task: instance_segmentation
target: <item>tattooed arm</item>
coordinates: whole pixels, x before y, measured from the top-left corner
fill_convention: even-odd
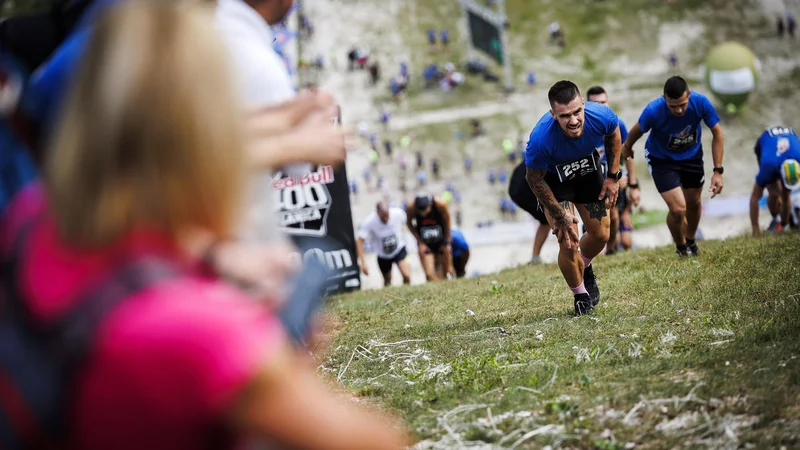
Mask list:
[[[571,249],[571,242],[578,243],[578,236],[572,225],[578,221],[567,209],[568,205],[563,207],[556,199],[552,191],[544,179],[546,173],[546,169],[536,169],[526,168],[526,179],[531,189],[546,212],[552,220],[551,226],[560,243],[565,240],[566,247]]]

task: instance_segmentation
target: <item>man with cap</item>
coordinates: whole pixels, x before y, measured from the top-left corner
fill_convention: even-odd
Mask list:
[[[371,212],[359,228],[356,244],[357,254],[359,258],[364,275],[369,275],[369,272],[363,249],[364,241],[369,240],[373,249],[377,254],[378,265],[384,280],[384,287],[391,284],[392,267],[396,264],[403,278],[403,284],[410,284],[411,269],[407,259],[407,252],[402,232],[402,226],[407,220],[406,212],[400,208],[388,206],[386,202],[381,201],[377,205],[375,211]]]
[[[455,274],[452,257],[451,234],[451,221],[448,206],[443,202],[435,199],[432,195],[423,193],[417,195],[415,199],[407,205],[407,226],[418,242],[418,247],[421,264],[426,275],[428,281],[441,279],[448,273],[451,277]],[[441,274],[436,271],[437,262],[446,273]]]
[[[792,209],[791,192],[800,186],[800,140],[793,128],[779,126],[766,129],[759,138],[754,149],[759,165],[750,201],[750,215],[753,235],[758,237],[762,232],[759,225],[759,203],[765,187],[768,191],[768,206],[773,217],[773,222],[767,231],[781,231],[789,227],[798,228],[798,219]]]

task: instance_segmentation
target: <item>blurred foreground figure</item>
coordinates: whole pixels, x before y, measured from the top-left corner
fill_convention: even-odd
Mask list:
[[[401,434],[373,414],[368,415],[330,393],[289,346],[285,331],[274,314],[210,272],[201,259],[208,235],[219,240],[235,230],[246,164],[245,142],[222,48],[207,12],[199,7],[140,1],[114,8],[98,22],[84,56],[50,150],[44,185],[32,184],[13,198],[0,224],[0,250],[4,291],[0,325],[5,340],[12,319],[18,319],[15,337],[16,354],[7,338],[0,352],[3,374],[12,374],[0,394],[0,438],[7,438],[8,425],[33,419],[30,427],[18,427],[16,448],[30,448],[50,440],[74,449],[170,449],[237,448],[244,436],[290,448],[343,449],[396,449],[406,444]],[[63,388],[66,399],[45,417],[35,415],[42,411],[29,401],[34,418],[8,408],[11,393],[24,392],[26,387],[43,399],[47,390]],[[32,377],[17,376],[27,368]],[[35,355],[47,362],[33,363]]]

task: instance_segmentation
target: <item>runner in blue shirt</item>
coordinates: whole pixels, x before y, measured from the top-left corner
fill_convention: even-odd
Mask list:
[[[797,228],[798,224],[796,213],[792,210],[791,191],[800,188],[800,140],[794,130],[788,127],[777,126],[769,128],[762,133],[755,146],[755,151],[759,166],[759,171],[755,178],[755,182],[750,201],[750,215],[753,235],[757,236],[761,234],[759,223],[759,203],[765,187],[768,191],[768,207],[774,219],[766,231],[782,231],[788,227]]]
[[[634,203],[628,196],[628,178],[625,172],[620,180],[620,187],[617,199],[616,208],[610,208],[610,232],[609,239],[606,249],[606,255],[613,255],[620,246],[625,250],[632,248],[632,206],[637,206],[640,199],[636,198]],[[609,96],[602,86],[594,86],[587,90],[586,95],[586,100],[610,106]],[[624,122],[620,118],[619,123],[621,139],[623,142],[627,139],[628,131]],[[601,160],[607,167],[607,158],[604,150],[601,155]],[[638,189],[638,185],[633,186]]]
[[[452,256],[453,264],[457,279],[458,278],[463,278],[466,274],[466,265],[470,256],[470,250],[467,242],[462,232],[455,228],[451,228],[451,238]]]
[[[589,314],[600,299],[599,291],[591,264],[593,258],[603,250],[609,238],[609,217],[606,210],[615,205],[620,177],[619,160],[621,145],[618,116],[609,108],[593,102],[585,103],[577,86],[569,81],[560,81],[551,87],[548,94],[551,110],[541,118],[531,133],[526,152],[526,178],[560,244],[558,262],[562,273],[574,296],[575,315]],[[576,223],[570,202],[575,205],[584,222],[587,231],[579,241]],[[609,162],[609,172],[605,175],[598,152],[605,149]]]
[[[712,131],[712,155],[714,167],[710,190],[713,198],[723,190],[722,163],[724,150],[723,135],[717,113],[708,98],[699,93],[690,91],[685,80],[677,75],[666,80],[663,96],[649,103],[641,115],[638,122],[630,130],[629,136],[623,145],[623,156],[633,158],[633,146],[645,133],[650,132],[645,148],[645,157],[657,189],[669,208],[667,223],[680,257],[699,254],[699,248],[695,240],[702,209],[701,199],[702,189],[705,179],[701,138],[701,121]],[[634,170],[629,170],[629,178],[634,185],[638,185]],[[638,189],[631,188],[631,198],[639,196]]]

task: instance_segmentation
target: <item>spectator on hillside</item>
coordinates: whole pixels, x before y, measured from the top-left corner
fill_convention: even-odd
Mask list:
[[[384,127],[384,129],[388,128],[388,125],[391,115],[392,114],[384,109],[381,113],[380,120]]]
[[[391,159],[392,153],[392,144],[390,140],[386,139],[383,142],[384,149],[387,157]]]
[[[444,48],[448,47],[449,43],[449,34],[448,30],[444,29],[440,31],[440,39],[441,43]]]
[[[437,34],[435,29],[431,28],[427,32],[428,41],[430,46],[435,46],[436,42]]]
[[[416,165],[417,169],[423,168],[424,166],[424,162],[423,155],[421,151],[417,151],[415,154],[416,158]]]
[[[407,157],[405,153],[401,152],[398,157],[398,165],[402,174],[405,174],[407,169]]]
[[[776,19],[776,24],[777,34],[778,38],[783,38],[785,33],[785,27],[784,23],[783,16],[779,14]]]
[[[534,72],[530,71],[532,72],[528,72],[527,77],[527,83],[529,87],[531,87],[535,86],[536,82],[536,78]]]
[[[424,170],[421,169],[417,171],[417,180],[418,188],[421,188],[425,186],[427,181],[426,174]]]
[[[364,70],[368,61],[369,55],[369,51],[365,49],[358,49],[356,57],[356,61],[360,70]]]
[[[467,156],[464,161],[465,174],[467,175],[471,175],[473,162],[472,163],[472,158],[469,156]]]
[[[489,184],[492,185],[495,183],[496,179],[496,174],[494,169],[493,168],[489,168],[487,172],[487,176]]]
[[[440,177],[440,166],[439,161],[437,158],[433,158],[431,164],[431,169],[433,174],[434,180],[439,181]]]
[[[408,68],[408,64],[405,62],[401,62],[400,65],[400,75],[405,78],[408,79],[410,76]]]
[[[560,40],[562,34],[560,25],[556,22],[553,22],[548,25],[548,30],[550,34],[550,38],[551,44]]]
[[[85,449],[166,449],[237,448],[253,446],[248,440],[259,439],[284,448],[403,448],[406,444],[395,432],[329,390],[289,344],[279,314],[214,275],[201,260],[208,243],[235,233],[238,201],[242,197],[248,156],[233,84],[227,75],[226,53],[217,33],[197,6],[178,8],[168,2],[127,2],[110,10],[95,24],[47,153],[47,180],[19,192],[0,222],[0,258],[13,261],[22,303],[28,313],[22,326],[46,326],[48,347],[87,350],[62,399],[64,435],[58,446]],[[70,331],[87,332],[88,342],[49,324],[85,325],[100,321],[93,331],[71,327]],[[39,448],[33,442],[20,442],[18,448]],[[314,429],[307,426],[307,417],[317,417]],[[81,321],[69,320],[69,312],[79,313]],[[97,306],[114,308],[105,315]],[[65,354],[52,354],[54,364]],[[30,282],[40,278],[59,283]],[[5,360],[2,373],[11,372]]]
[[[371,179],[371,171],[369,167],[363,170],[362,175],[364,180],[364,184],[368,187]]]
[[[378,152],[374,149],[370,149],[368,153],[368,157],[371,167],[374,172],[377,172],[378,168],[379,156]]]
[[[442,75],[439,70],[438,66],[436,64],[432,64],[423,69],[423,78],[425,83],[425,87],[429,88],[435,85],[440,79]]]
[[[789,37],[789,38],[794,39],[795,35],[796,27],[796,22],[793,15],[789,12],[786,13],[787,29]]]
[[[356,196],[358,192],[358,186],[356,181],[354,180],[349,183],[349,185],[350,191],[353,196]]]
[[[512,162],[516,159],[516,151],[514,147],[513,142],[510,138],[505,138],[502,142],[502,150],[506,155],[508,159]]]
[[[675,73],[679,72],[679,61],[677,53],[673,50],[674,51],[671,51],[668,57],[668,61],[672,72]]]
[[[482,135],[486,133],[479,119],[473,119],[471,122],[471,134],[470,132],[471,137],[477,137]]]
[[[368,68],[370,76],[370,82],[372,86],[377,85],[378,81],[379,81],[381,76],[380,71],[380,67],[379,63],[376,59]]]
[[[358,55],[358,51],[356,47],[353,47],[348,53],[347,55],[348,59],[348,71],[352,71],[355,69],[357,61]]]
[[[508,173],[506,169],[502,169],[498,174],[498,181],[501,185],[505,185],[507,181],[508,175]]]

